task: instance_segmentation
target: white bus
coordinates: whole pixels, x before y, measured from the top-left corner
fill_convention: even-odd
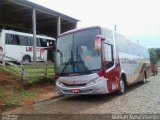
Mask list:
[[[58,93],[63,94],[104,94],[113,92],[117,91],[122,95],[125,91],[126,86],[130,85],[139,81],[145,83],[147,78],[150,76],[150,62],[148,49],[130,40],[124,36],[118,33],[103,27],[95,26],[96,27],[91,27],[80,29],[76,29],[66,32],[62,34],[58,37],[57,42],[56,49],[55,70],[57,77],[56,85]]]
[[[2,30],[4,29],[0,30],[0,52],[1,54],[5,54],[7,56],[15,59],[20,61],[27,62],[33,61],[33,34],[26,33],[14,31],[12,30]],[[40,35],[36,35],[37,39],[36,56],[36,61],[46,61],[47,59],[48,50],[52,48],[53,48],[55,42],[55,38]]]

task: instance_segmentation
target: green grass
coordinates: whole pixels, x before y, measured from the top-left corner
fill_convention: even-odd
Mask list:
[[[43,65],[35,65],[37,66],[33,65],[25,65],[23,66],[24,70],[24,76],[23,74],[25,82],[26,83],[32,83],[38,81],[43,78],[45,78],[45,72],[46,74],[45,66]],[[21,76],[20,72],[21,74],[21,66],[17,67],[18,66],[6,66],[4,70],[2,66],[0,66],[0,70],[3,71],[1,70],[13,73],[16,77],[20,77]],[[46,67],[48,68],[47,71],[47,77],[50,78],[54,76],[55,75],[54,70],[54,64],[50,64]]]
[[[4,92],[1,90],[0,91],[0,99],[3,99],[5,96]]]
[[[1,86],[0,91],[0,103],[5,105],[8,106],[13,106],[11,105],[16,106],[20,104],[19,96],[18,98],[16,94],[14,94],[13,89],[6,89],[5,87]]]
[[[31,93],[23,89],[18,89],[20,90],[16,90],[13,92],[19,96],[30,98],[34,97],[36,95],[33,93]]]
[[[18,97],[12,96],[12,98],[6,101],[6,105],[9,106],[19,106],[21,101],[20,101]]]
[[[37,76],[44,76],[46,71],[45,68],[46,67],[36,67],[32,68],[24,68],[24,72],[26,77],[31,77],[34,76],[32,77]],[[48,71],[47,69],[47,74],[50,75],[54,75],[54,68],[52,67],[53,68],[49,67]]]
[[[20,77],[16,74],[10,74],[11,71],[16,71],[16,73],[19,73],[20,69],[18,67],[12,66],[8,66],[4,69],[1,65],[0,67],[0,71],[5,79],[1,78],[3,77],[1,75],[0,87],[0,107],[2,107],[0,110],[0,112],[7,109],[11,107],[22,106],[27,105],[33,103],[33,102],[38,100],[38,96],[45,91],[40,87],[36,87],[30,90],[25,90],[17,85],[18,83],[20,83],[15,81]],[[25,72],[31,72],[31,74],[27,74],[24,76],[28,75],[30,77],[34,77],[30,79],[29,80],[27,76],[26,78],[27,83],[33,83],[37,81],[46,80],[41,78],[42,79],[37,78],[37,76],[44,76],[44,66],[25,66]],[[49,69],[48,69],[50,76],[53,76],[54,74],[54,65],[49,65]],[[15,82],[13,82],[14,80]],[[17,84],[15,84],[16,82]]]
[[[45,66],[25,66],[24,69],[24,78],[26,82],[31,83],[38,81],[45,77],[46,69],[45,71]],[[49,78],[54,76],[54,65],[49,65],[47,71],[47,77],[49,77]]]
[[[24,100],[28,101],[27,100],[35,101],[37,100],[37,96],[42,92],[42,89],[38,88],[33,89],[32,91],[21,89],[11,89],[12,86],[10,86],[7,90],[5,86],[0,86],[0,105],[4,105],[4,107],[11,106],[9,107],[18,106],[22,106],[26,104],[24,101]]]

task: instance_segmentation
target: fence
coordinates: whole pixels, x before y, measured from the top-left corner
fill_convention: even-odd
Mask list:
[[[28,64],[28,63],[24,65],[23,65],[22,69],[22,73],[21,76],[23,77],[24,81],[25,84],[34,82],[40,79],[46,79],[46,80],[50,78],[54,77],[54,65],[50,63],[46,62],[37,62],[39,63],[35,62],[37,63],[32,63]]]
[[[5,56],[5,54],[0,54],[0,66],[2,66],[4,70],[12,73],[18,77],[21,81],[23,84],[27,84],[30,83],[35,82],[41,79],[46,79],[54,77],[54,67],[53,63],[46,62],[26,63],[25,63],[21,61],[16,60],[15,58],[10,58],[12,57]]]

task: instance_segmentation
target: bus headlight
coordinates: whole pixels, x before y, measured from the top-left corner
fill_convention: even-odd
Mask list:
[[[65,85],[61,82],[60,81],[56,81],[56,84],[59,86],[63,86]]]
[[[101,81],[102,80],[100,76],[99,78],[97,78],[87,83],[87,86],[90,86],[96,84],[96,83]]]

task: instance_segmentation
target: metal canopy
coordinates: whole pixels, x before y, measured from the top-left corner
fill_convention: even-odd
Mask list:
[[[36,62],[36,34],[42,34],[56,38],[61,33],[75,28],[77,24],[78,20],[74,18],[67,16],[61,13],[55,11],[25,0],[0,0],[0,29],[7,29],[16,30],[24,32],[33,33],[33,39],[34,43],[33,50],[33,61]]]
[[[36,13],[36,33],[39,34],[43,34],[54,37],[56,38],[58,32],[62,32],[61,33],[75,28],[79,20],[76,19],[63,14],[55,11],[36,4],[25,0],[0,0],[0,29],[2,28],[16,30],[33,33],[32,24],[32,14],[33,8],[35,9]],[[56,28],[61,27],[58,29]]]

